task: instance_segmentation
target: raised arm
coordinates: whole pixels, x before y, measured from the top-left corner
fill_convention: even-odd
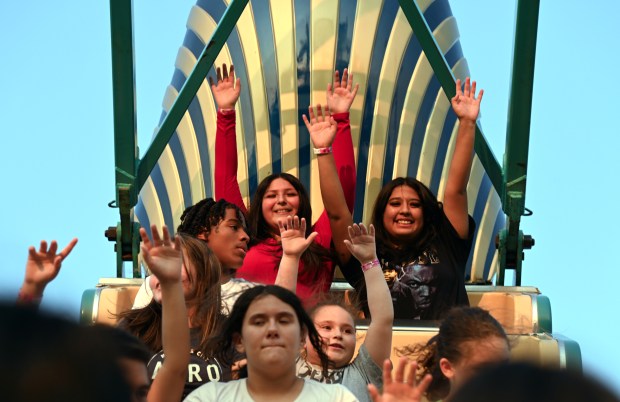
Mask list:
[[[351,240],[344,240],[345,244],[353,256],[360,261],[367,290],[367,298],[370,311],[371,319],[364,342],[367,350],[373,361],[379,366],[391,355],[392,328],[394,316],[392,299],[376,254],[375,237],[375,230],[372,224],[367,229],[362,223],[352,225],[347,229]]]
[[[57,254],[58,246],[57,242],[53,239],[48,250],[46,241],[42,240],[38,251],[32,246],[29,247],[27,260],[26,264],[24,281],[18,294],[17,304],[27,304],[38,305],[42,299],[45,288],[51,281],[55,279],[59,272],[63,261],[71,252],[78,240],[74,237],[64,249]]]
[[[317,235],[315,231],[305,238],[306,226],[305,217],[300,220],[298,216],[288,216],[286,220],[282,219],[278,221],[280,232],[283,253],[275,283],[277,285],[285,288],[295,293],[296,289],[299,264],[301,256],[314,240]]]
[[[337,69],[334,74],[334,84],[328,84],[326,95],[326,99],[329,109],[337,123],[337,134],[333,144],[334,156],[339,177],[347,204],[351,212],[353,211],[355,195],[356,175],[355,160],[354,155],[349,116],[349,111],[359,88],[359,84],[353,85],[353,73],[348,72],[348,69],[343,69],[342,80]]]
[[[339,178],[332,150],[332,144],[336,135],[336,122],[331,116],[328,108],[323,114],[321,105],[316,106],[317,111],[316,116],[313,108],[309,106],[309,118],[303,114],[303,119],[310,134],[311,139],[317,155],[322,199],[329,219],[334,245],[340,260],[351,258],[349,252],[343,242],[347,236],[347,228],[352,222],[352,216],[347,204]]]
[[[215,150],[215,167],[214,171],[215,187],[215,200],[222,198],[240,207],[246,213],[246,208],[241,195],[237,177],[238,162],[237,157],[236,134],[236,118],[235,105],[240,95],[241,87],[240,78],[235,80],[234,65],[228,71],[225,63],[221,68],[217,67],[217,83],[215,84],[210,76],[209,80],[213,95],[218,108]]]
[[[468,209],[467,198],[467,186],[472,164],[476,123],[479,114],[480,106],[483,95],[483,90],[476,96],[476,81],[471,82],[468,76],[462,91],[461,86],[461,81],[457,79],[456,88],[456,94],[451,100],[452,107],[459,120],[459,125],[454,152],[452,158],[445,190],[443,205],[446,216],[461,238],[467,238],[469,231]]]
[[[164,361],[152,384],[147,397],[148,402],[161,401],[178,402],[182,395],[186,378],[190,355],[190,341],[187,311],[184,298],[184,292],[181,280],[182,260],[182,252],[178,239],[172,239],[165,225],[162,230],[163,236],[161,238],[157,228],[154,224],[151,228],[153,239],[152,243],[142,227],[140,233],[142,240],[141,250],[145,261],[160,283],[162,295],[162,337],[163,351],[165,356]]]

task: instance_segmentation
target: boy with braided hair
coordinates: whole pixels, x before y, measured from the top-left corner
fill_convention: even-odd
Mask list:
[[[236,271],[242,264],[246,253],[249,240],[246,227],[246,221],[244,215],[236,205],[221,199],[216,201],[211,198],[206,198],[185,209],[181,217],[181,223],[177,229],[177,233],[183,233],[188,234],[206,242],[219,261],[222,269],[221,283],[222,311],[227,315],[239,294],[250,287],[255,286],[251,282],[235,278]],[[145,281],[138,293],[134,302],[133,308],[138,308],[147,305],[153,297],[157,300],[158,294],[157,288],[159,284],[156,277],[150,275]]]

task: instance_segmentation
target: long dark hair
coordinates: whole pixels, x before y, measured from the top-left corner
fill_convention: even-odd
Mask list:
[[[213,350],[220,350],[226,361],[231,359],[236,336],[241,335],[244,318],[251,304],[256,300],[269,295],[275,296],[283,302],[292,307],[298,319],[302,334],[306,333],[311,343],[316,350],[321,361],[322,370],[324,375],[328,372],[329,359],[322,349],[322,339],[318,333],[311,318],[304,309],[300,300],[295,294],[288,290],[276,285],[261,285],[249,289],[242,293],[236,301],[230,314],[224,322],[220,331],[210,341],[210,348]],[[247,377],[247,370],[240,371],[240,378]]]
[[[183,233],[178,233],[183,253],[183,258],[188,260],[185,264],[191,264],[195,270],[188,270],[188,278],[194,290],[186,299],[187,309],[195,309],[190,318],[190,323],[192,328],[200,328],[200,339],[198,349],[206,355],[211,355],[213,351],[208,349],[207,343],[208,339],[220,326],[223,321],[223,317],[221,313],[221,297],[220,282],[221,272],[220,263],[205,242]],[[162,314],[161,305],[153,300],[145,308],[126,311],[120,314],[121,321],[119,325],[142,340],[152,351],[156,352],[162,349]]]
[[[372,222],[375,228],[375,236],[378,254],[385,257],[386,260],[400,263],[416,257],[426,249],[437,238],[438,234],[439,228],[445,218],[441,204],[427,186],[415,179],[410,177],[399,177],[392,180],[381,189],[376,199],[372,214]],[[394,189],[401,186],[407,186],[413,189],[419,196],[423,213],[423,225],[421,234],[413,241],[406,244],[402,245],[388,233],[383,223],[383,218],[385,210]]]
[[[300,218],[304,218],[308,224],[306,228],[306,237],[312,232],[312,228],[310,224],[312,217],[311,203],[307,192],[302,183],[295,177],[287,173],[275,173],[266,177],[258,186],[250,206],[248,216],[248,222],[250,239],[250,247],[266,240],[274,237],[274,231],[264,217],[262,211],[262,202],[266,192],[273,181],[280,178],[290,183],[297,192],[299,196],[299,206],[297,214]],[[301,260],[304,265],[304,270],[308,270],[313,274],[313,278],[317,279],[323,262],[331,257],[329,250],[328,250],[314,241],[302,255]]]
[[[443,374],[440,367],[440,358],[445,358],[454,364],[459,362],[464,356],[463,344],[467,342],[487,339],[493,337],[504,339],[510,347],[510,342],[501,324],[485,310],[477,307],[454,307],[448,314],[440,325],[438,334],[433,337],[424,345],[410,345],[396,350],[399,354],[412,356],[417,360],[420,370],[418,374],[418,381],[427,374],[431,374],[433,379],[427,391],[427,398],[432,402],[446,397],[450,391],[450,382]]]

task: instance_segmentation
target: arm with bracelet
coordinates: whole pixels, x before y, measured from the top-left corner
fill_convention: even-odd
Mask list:
[[[317,159],[319,171],[319,181],[322,199],[324,204],[335,249],[340,261],[350,258],[350,254],[343,241],[347,236],[347,227],[352,224],[352,218],[338,173],[336,162],[332,150],[332,145],[335,139],[337,131],[337,123],[331,115],[328,107],[323,111],[322,105],[316,105],[316,115],[313,107],[309,106],[309,118],[303,115],[304,121],[309,132]]]
[[[394,314],[392,299],[376,253],[375,236],[375,230],[372,224],[367,228],[362,223],[353,225],[348,228],[350,240],[345,240],[344,243],[354,257],[360,261],[367,290],[367,296],[371,319],[364,342],[367,351],[375,364],[381,368],[385,359],[389,359],[391,352],[392,329]]]

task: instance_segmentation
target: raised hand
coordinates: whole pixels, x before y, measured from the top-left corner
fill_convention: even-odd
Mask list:
[[[461,80],[457,78],[456,87],[456,95],[451,100],[452,107],[459,120],[465,120],[476,121],[479,115],[480,105],[484,91],[481,89],[476,99],[476,82],[474,81],[470,83],[470,78],[467,76],[463,90],[461,88]]]
[[[325,115],[320,104],[316,106],[317,110],[316,117],[313,107],[311,106],[308,107],[310,119],[304,114],[303,119],[308,130],[313,144],[315,148],[325,148],[331,146],[335,137],[337,130],[337,124],[331,116],[329,107],[325,109]]]
[[[231,64],[229,72],[225,63],[221,68],[217,66],[217,84],[214,84],[212,77],[209,77],[209,82],[211,86],[215,101],[217,105],[218,109],[234,109],[236,103],[240,95],[241,87],[240,79],[238,77],[235,81],[234,66]]]
[[[348,112],[359,88],[359,84],[353,85],[353,73],[349,73],[346,67],[343,71],[342,79],[341,81],[337,69],[334,74],[334,83],[329,83],[327,87],[327,91],[326,95],[327,99],[327,105],[332,113],[341,113]]]
[[[24,283],[22,287],[22,292],[33,298],[40,298],[46,285],[54,279],[58,275],[63,261],[71,252],[78,241],[78,239],[74,237],[64,249],[57,254],[58,246],[57,242],[53,239],[48,250],[46,241],[42,239],[38,252],[34,246],[30,246],[28,252],[28,258],[26,263]]]
[[[141,248],[143,257],[149,268],[161,283],[181,282],[182,254],[178,239],[172,239],[166,226],[162,227],[163,236],[160,236],[159,232],[156,226],[152,224],[151,229],[153,241],[150,240],[144,228],[140,228],[140,235],[142,239],[142,243]]]
[[[405,357],[401,357],[397,366],[394,379],[392,379],[392,367],[391,363],[387,358],[384,362],[383,379],[383,395],[380,395],[378,389],[372,384],[368,384],[368,389],[373,402],[390,402],[394,401],[407,402],[418,402],[422,401],[424,395],[432,380],[431,376],[427,374],[418,385],[416,382],[416,372],[417,366],[416,362],[410,361]],[[405,378],[405,367],[410,367]]]
[[[367,230],[366,226],[362,223],[358,224],[354,224],[348,227],[348,231],[350,240],[344,240],[345,244],[353,256],[363,264],[368,262],[373,261],[377,258],[375,240],[375,230],[373,225],[371,224]]]
[[[283,252],[284,255],[298,257],[308,248],[318,234],[315,232],[311,233],[307,238],[305,237],[306,229],[306,222],[305,218],[301,218],[301,221],[298,216],[288,216],[287,218],[278,220]]]

